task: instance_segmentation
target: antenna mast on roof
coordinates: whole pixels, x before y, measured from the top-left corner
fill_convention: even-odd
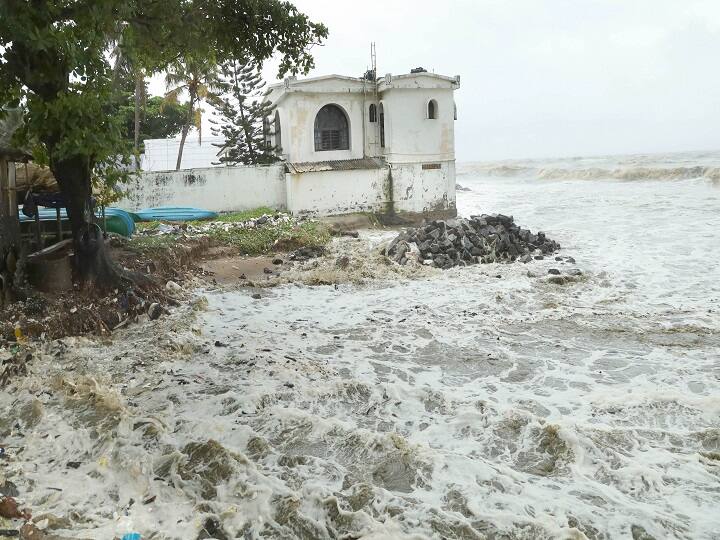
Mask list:
[[[375,42],[371,42],[371,71],[373,79],[373,85],[375,98],[377,98],[377,65],[376,46]]]

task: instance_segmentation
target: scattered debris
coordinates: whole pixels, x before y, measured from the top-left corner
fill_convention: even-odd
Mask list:
[[[158,303],[152,303],[149,307],[147,313],[151,320],[156,320],[162,315],[163,311],[162,306]]]
[[[325,254],[325,248],[321,246],[306,246],[298,249],[289,254],[289,259],[293,261],[305,261],[314,258],[320,257]]]
[[[3,484],[0,484],[0,496],[13,497],[17,497],[19,494],[19,492],[16,485],[10,481],[6,480]]]
[[[331,236],[342,237],[346,237],[359,238],[359,232],[357,231],[346,230],[340,229],[335,229],[331,230]]]
[[[34,358],[31,352],[17,351],[9,358],[5,360],[0,359],[0,388],[4,387],[15,377],[27,375],[27,364]],[[1,458],[4,452],[0,451],[0,456]]]
[[[27,509],[23,510],[19,509],[17,502],[13,497],[4,497],[0,498],[0,517],[8,519],[23,519],[27,520],[31,519],[31,514]]]
[[[203,236],[216,232],[229,232],[240,229],[254,229],[260,226],[273,226],[291,223],[293,219],[290,215],[282,213],[275,214],[265,214],[259,217],[249,219],[240,221],[211,221],[175,223],[167,223],[161,222],[150,228],[144,228],[137,230],[136,236],[146,236],[182,235],[186,237]]]
[[[177,283],[171,280],[166,283],[166,290],[167,290],[171,292],[180,292],[182,291],[182,287]]]
[[[345,269],[349,266],[350,260],[349,256],[344,255],[336,259],[336,263],[335,263],[337,267],[344,270]]]
[[[220,540],[229,540],[230,536],[225,531],[217,517],[212,516],[207,518],[204,523],[202,529],[197,536],[197,540],[211,539]]]

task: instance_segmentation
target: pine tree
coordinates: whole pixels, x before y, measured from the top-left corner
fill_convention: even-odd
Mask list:
[[[214,103],[221,120],[211,122],[217,126],[212,128],[213,135],[224,137],[225,143],[219,146],[226,150],[219,161],[227,165],[243,164],[247,165],[268,164],[278,161],[279,149],[273,147],[270,141],[269,119],[275,107],[261,95],[265,84],[256,63],[231,60],[220,66],[219,97]]]

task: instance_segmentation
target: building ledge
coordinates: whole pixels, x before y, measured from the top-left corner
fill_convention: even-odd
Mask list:
[[[361,159],[338,160],[332,161],[304,162],[286,163],[286,172],[293,174],[298,174],[312,172],[337,171],[342,170],[377,169],[385,168],[385,162],[380,158],[363,158]]]

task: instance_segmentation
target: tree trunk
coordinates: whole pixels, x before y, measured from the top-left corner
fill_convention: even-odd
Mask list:
[[[177,161],[176,166],[176,170],[180,170],[182,161],[183,150],[186,139],[189,129],[191,123],[193,118],[194,98],[193,94],[191,92],[190,97],[188,115],[185,123],[182,130]]]
[[[51,169],[62,191],[71,225],[74,249],[73,269],[75,280],[84,287],[107,290],[119,287],[122,282],[122,273],[109,257],[105,249],[102,230],[94,222],[91,195],[91,166],[85,156],[72,156],[64,159],[51,161]]]
[[[244,103],[240,100],[239,106],[241,118],[243,132],[245,136],[246,142],[248,146],[248,151],[250,156],[251,164],[256,164],[257,160],[255,154],[255,150],[251,132],[250,131],[251,127],[249,122],[245,116],[245,108]]]

